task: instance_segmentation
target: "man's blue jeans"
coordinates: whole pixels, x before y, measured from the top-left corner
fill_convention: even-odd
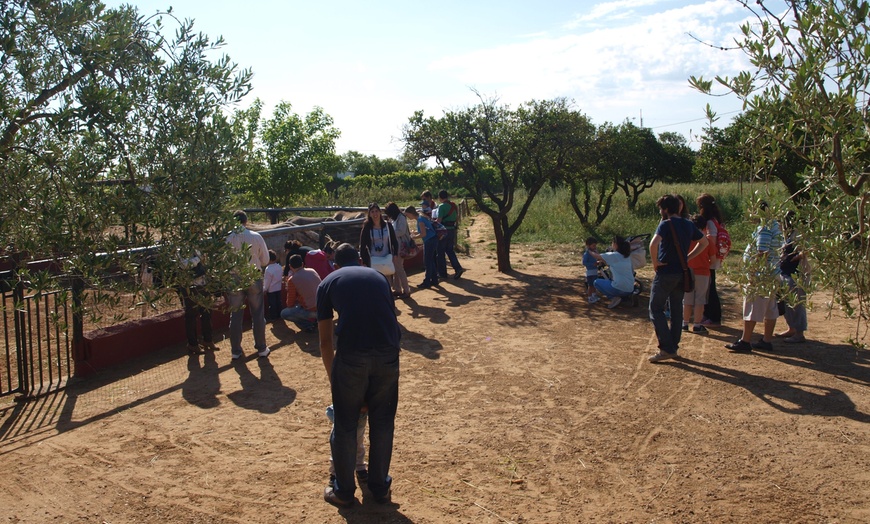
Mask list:
[[[454,250],[454,246],[456,241],[456,229],[447,229],[447,233],[442,239],[438,240],[437,249],[437,267],[439,278],[447,278],[447,259],[449,259],[451,267],[456,271],[462,269]]]
[[[337,351],[331,372],[331,388],[335,419],[330,441],[336,476],[334,491],[341,500],[352,500],[356,486],[354,476],[357,448],[357,430],[361,407],[368,405],[369,429],[369,474],[368,487],[374,497],[379,498],[387,495],[392,480],[389,475],[398,398],[399,364],[398,350],[391,356],[372,356],[342,353]]]
[[[684,294],[683,287],[683,273],[656,273],[651,287],[649,306],[649,316],[653,323],[658,342],[658,346],[661,351],[673,354],[677,353],[682,333],[682,303]],[[664,314],[670,301],[670,326]]]
[[[424,259],[425,275],[424,282],[434,284],[438,282],[438,275],[436,263],[436,256],[439,242],[436,236],[432,236],[430,239],[424,240]]]
[[[242,354],[242,349],[241,345],[244,313],[243,306],[246,300],[251,315],[255,347],[258,352],[266,349],[265,330],[264,305],[263,280],[259,279],[243,290],[229,292],[226,297],[230,311],[230,332],[231,350],[233,354]]]
[[[281,310],[280,315],[283,320],[293,322],[296,326],[303,330],[312,330],[317,327],[316,312],[307,310],[298,305]]]

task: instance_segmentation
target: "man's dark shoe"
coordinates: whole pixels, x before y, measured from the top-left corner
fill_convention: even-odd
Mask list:
[[[342,508],[348,508],[352,506],[354,502],[354,498],[346,501],[339,498],[335,493],[333,487],[327,487],[324,491],[324,500],[329,503],[335,506]]]
[[[467,270],[463,268],[459,268],[461,269],[456,270],[454,277],[455,280],[459,280],[464,272]]]
[[[201,345],[202,348],[207,351],[218,351],[221,349],[211,341],[204,341]]]
[[[741,353],[751,353],[753,346],[749,343],[740,339],[739,338],[737,342],[725,345],[726,348],[734,352]]]
[[[375,502],[379,504],[387,504],[391,503],[391,489],[388,489],[387,493],[383,496],[379,497],[374,497]]]
[[[759,350],[768,351],[768,352],[773,351],[773,347],[772,343],[763,341],[765,340],[761,340],[751,344],[751,348]]]

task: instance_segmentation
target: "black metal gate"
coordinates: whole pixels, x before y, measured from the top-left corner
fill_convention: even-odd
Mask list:
[[[8,273],[0,276],[0,332],[3,348],[0,359],[0,396],[17,394],[19,398],[26,399],[65,387],[73,372],[72,343],[72,318],[70,305],[72,294],[68,288],[46,292],[32,293],[27,288],[26,283],[12,279]]]

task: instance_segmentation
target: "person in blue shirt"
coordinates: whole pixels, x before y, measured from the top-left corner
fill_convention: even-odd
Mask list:
[[[438,238],[432,221],[427,217],[418,213],[414,206],[409,206],[403,211],[408,220],[416,223],[417,232],[412,234],[412,238],[419,238],[423,239],[425,276],[423,281],[418,287],[425,289],[434,286],[438,285],[437,265],[436,261]]]
[[[390,503],[392,479],[389,474],[392,453],[398,397],[400,339],[401,335],[390,285],[385,276],[374,269],[360,265],[359,252],[351,244],[342,244],[335,251],[335,265],[339,268],[327,276],[318,287],[316,297],[319,337],[321,356],[330,380],[334,419],[330,442],[335,471],[334,485],[324,489],[324,500],[339,507],[349,507],[354,504],[356,459],[358,446],[357,435],[360,414],[367,405],[369,421],[369,467],[367,481],[368,488],[377,503]],[[334,313],[338,313],[337,326],[333,327]]]
[[[663,195],[657,202],[662,219],[650,243],[650,254],[655,274],[650,293],[649,314],[654,326],[659,352],[649,357],[650,362],[658,362],[676,357],[682,332],[683,272],[683,267],[687,266],[688,260],[706,251],[708,243],[706,236],[690,221],[680,216],[681,202],[675,195]],[[665,312],[668,303],[673,305],[670,311],[670,324]],[[697,241],[695,247],[689,250],[692,241]]]
[[[595,289],[594,282],[600,275],[598,264],[599,262],[593,254],[597,254],[597,248],[598,240],[593,237],[588,237],[585,243],[586,249],[582,258],[582,263],[585,268],[586,285],[588,302],[592,304],[596,303],[599,299]]]

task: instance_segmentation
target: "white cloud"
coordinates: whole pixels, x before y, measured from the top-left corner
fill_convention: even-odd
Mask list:
[[[609,21],[618,20],[624,20],[628,19],[635,14],[635,9],[639,7],[646,7],[662,3],[663,0],[618,0],[618,1],[596,4],[588,13],[577,15],[573,20],[566,24],[565,28],[574,29],[592,22],[598,22],[604,19]]]
[[[474,86],[484,93],[497,92],[501,101],[512,105],[528,100],[567,96],[576,100],[578,106],[599,124],[605,120],[618,121],[643,109],[645,113],[662,112],[665,105],[673,115],[671,122],[685,120],[690,113],[701,116],[705,102],[685,102],[687,96],[693,95],[687,80],[690,75],[709,77],[716,74],[731,74],[749,65],[740,51],[721,51],[695,40],[730,46],[739,32],[739,21],[744,12],[739,4],[731,0],[711,0],[706,2],[637,17],[630,23],[615,27],[576,31],[557,37],[540,37],[521,42],[444,57],[430,64],[431,70],[465,85]],[[601,18],[617,11],[656,4],[657,0],[627,0],[597,5],[587,19]]]

